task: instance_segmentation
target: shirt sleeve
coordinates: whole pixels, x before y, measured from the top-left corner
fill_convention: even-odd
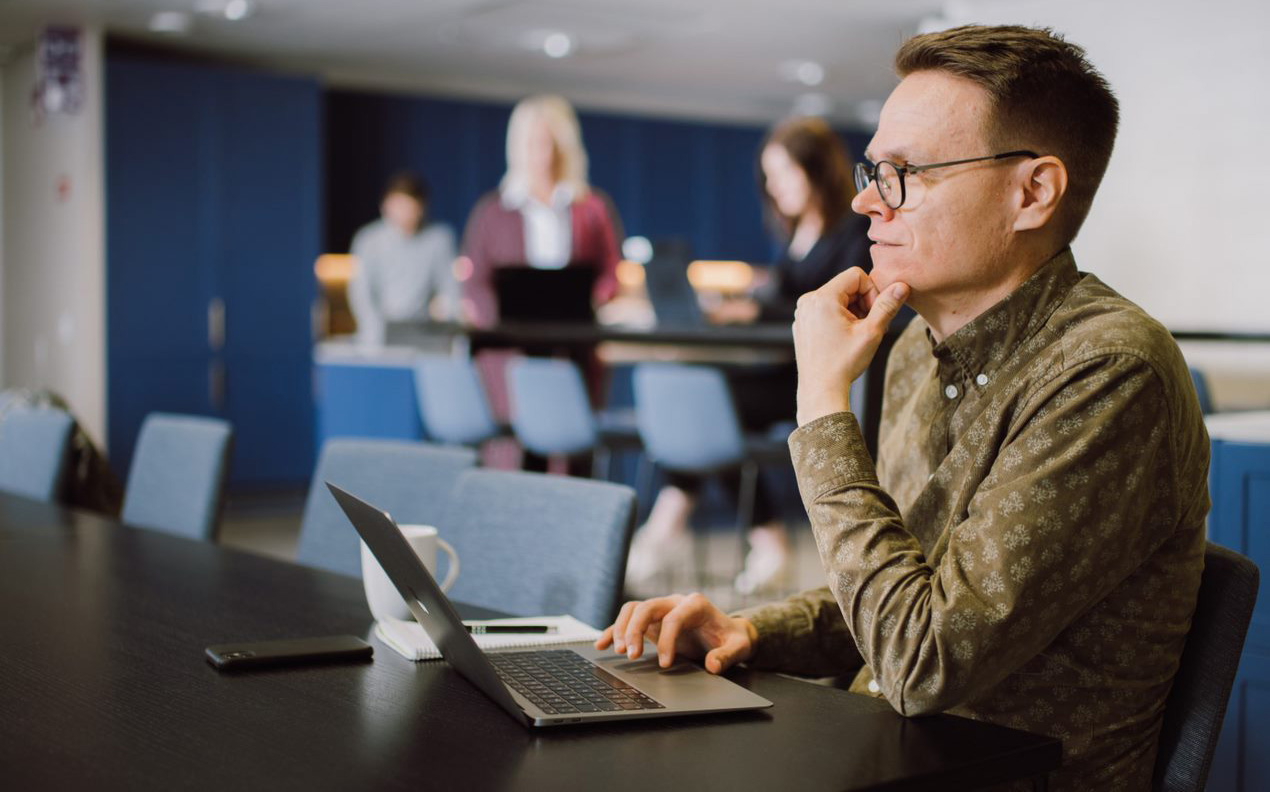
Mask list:
[[[375,293],[373,251],[366,232],[362,230],[355,235],[350,251],[356,260],[353,274],[348,284],[348,293],[349,305],[357,324],[358,337],[369,341],[382,340],[384,332],[384,322],[379,312]]]
[[[809,676],[843,675],[859,669],[863,662],[833,596],[827,586],[790,597],[781,603],[745,609],[732,615],[747,619],[754,625],[758,634],[758,642],[748,664],[757,668],[777,669],[791,673]]]
[[[1111,354],[1071,363],[1027,396],[1001,441],[988,475],[957,522],[942,531],[946,549],[932,566],[889,495],[881,488],[855,419],[845,412],[826,416],[799,428],[790,438],[792,457],[831,592],[860,653],[892,707],[906,715],[938,712],[973,700],[1044,650],[1071,622],[1101,600],[1171,534],[1178,518],[1170,416],[1160,377],[1148,363],[1130,354]]]
[[[472,210],[465,228],[462,243],[462,253],[465,259],[465,277],[461,285],[462,301],[466,304],[468,317],[476,326],[491,326],[497,323],[498,313],[492,275],[493,262],[488,250],[489,238],[496,230],[492,221],[497,196],[481,199]]]
[[[439,239],[435,259],[431,264],[435,293],[440,297],[442,319],[455,319],[460,316],[461,286],[455,274],[455,262],[456,254],[454,234],[449,225],[438,225]]]
[[[620,238],[622,226],[616,207],[607,195],[595,192],[588,197],[590,209],[589,213],[594,219],[601,249],[600,259],[597,263],[599,269],[594,287],[593,296],[596,303],[602,304],[611,300],[617,295],[620,285],[617,276],[617,267],[621,258],[620,249]]]

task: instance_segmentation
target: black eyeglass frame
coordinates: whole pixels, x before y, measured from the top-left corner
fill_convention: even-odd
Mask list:
[[[905,174],[915,174],[930,170],[963,164],[1022,156],[1034,159],[1042,156],[1030,150],[1015,150],[998,154],[923,165],[907,165],[901,166],[888,160],[882,160],[876,163],[856,162],[854,169],[854,175],[857,191],[862,192],[872,183],[878,181],[878,171],[883,164],[888,165],[897,172],[899,179],[899,201],[893,206],[879,190],[879,196],[887,206],[894,210],[901,208],[907,200]]]

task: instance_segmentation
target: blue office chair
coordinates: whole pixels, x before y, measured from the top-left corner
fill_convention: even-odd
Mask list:
[[[232,428],[228,422],[217,418],[157,413],[146,416],[139,434],[126,485],[121,521],[133,526],[157,530],[194,539],[215,540],[222,505],[225,475],[232,439]]]
[[[1195,388],[1202,413],[1208,415],[1215,412],[1213,406],[1206,376],[1203,371],[1193,366],[1189,366],[1189,370],[1193,384]]]
[[[361,565],[358,535],[323,483],[328,481],[387,511],[400,523],[440,525],[458,474],[476,464],[476,452],[470,449],[438,446],[419,442],[377,439],[334,438],[324,445],[310,487],[302,519],[297,555],[299,563],[361,578]]]
[[[597,628],[611,624],[619,608],[627,554],[635,517],[635,493],[629,486],[530,472],[475,469],[462,473],[444,519],[438,523],[440,535],[453,545],[461,561],[461,572],[449,595],[458,600],[516,615],[554,615],[568,613]]]
[[[741,557],[743,566],[747,541],[746,534],[752,523],[758,475],[761,465],[788,461],[788,448],[781,437],[748,435],[743,432],[723,372],[713,367],[676,364],[639,364],[634,371],[635,410],[640,437],[651,463],[671,472],[704,476],[740,469],[741,479],[737,515],[737,525],[741,540]],[[641,492],[649,490],[652,469],[645,465],[640,486]],[[704,556],[698,551],[698,577],[704,572]]]
[[[442,444],[475,446],[498,435],[500,430],[492,415],[477,369],[469,358],[449,356],[423,356],[416,362],[415,379],[420,412],[428,438]]]
[[[1259,570],[1255,563],[1243,555],[1209,542],[1206,547],[1204,568],[1195,611],[1174,682],[1165,705],[1152,789],[1158,792],[1203,792],[1205,787],[1259,589]]]
[[[64,411],[51,408],[13,407],[7,410],[0,424],[0,490],[48,502],[56,501],[61,494],[69,453],[69,444],[75,421]]]
[[[613,447],[638,447],[639,440],[632,416],[611,412],[593,413],[581,374],[576,364],[569,360],[526,357],[518,359],[509,366],[508,377],[512,408],[512,430],[523,449],[542,456],[559,455],[570,457],[592,452],[592,478],[607,479]]]

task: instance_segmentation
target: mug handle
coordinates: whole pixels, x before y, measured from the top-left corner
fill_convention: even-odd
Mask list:
[[[437,536],[437,545],[448,554],[450,560],[446,578],[440,585],[442,592],[447,592],[458,576],[460,567],[459,559],[457,553],[449,543]]]

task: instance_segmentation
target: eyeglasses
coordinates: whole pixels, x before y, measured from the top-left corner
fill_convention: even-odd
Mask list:
[[[1018,157],[1036,158],[1041,156],[1029,150],[1017,150],[999,154],[923,165],[907,165],[901,166],[886,160],[873,164],[861,162],[855,164],[853,173],[857,191],[862,192],[868,188],[870,182],[877,182],[879,194],[885,204],[892,209],[899,209],[906,201],[906,187],[904,178],[906,174],[915,174],[934,169],[969,163]]]

